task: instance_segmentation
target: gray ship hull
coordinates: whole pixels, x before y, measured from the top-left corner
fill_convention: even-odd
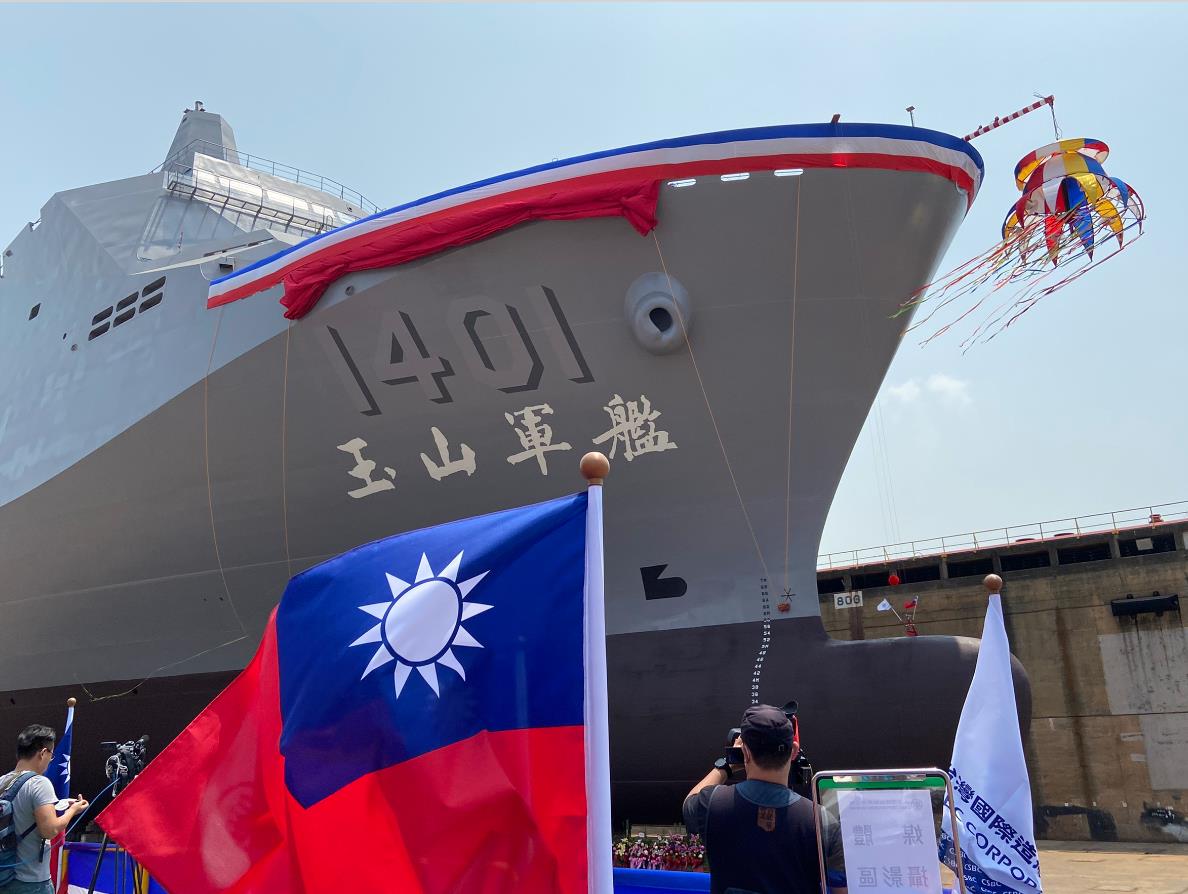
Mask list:
[[[662,189],[655,236],[641,237],[618,218],[529,223],[476,243],[397,267],[341,277],[309,317],[286,324],[271,292],[209,311],[193,305],[212,272],[209,261],[170,268],[153,330],[111,329],[73,353],[106,351],[106,375],[128,354],[144,387],[121,378],[133,403],[181,366],[191,381],[46,480],[0,505],[0,559],[7,640],[0,658],[0,734],[34,718],[53,721],[53,707],[84,682],[95,696],[134,692],[80,708],[76,774],[84,791],[97,788],[98,755],[87,756],[87,742],[151,733],[159,742],[177,732],[249,657],[290,575],[363,542],[465,516],[555,497],[581,486],[576,460],[592,448],[613,456],[606,492],[607,621],[615,812],[636,819],[670,819],[685,788],[701,775],[753,693],[768,702],[801,701],[808,749],[818,766],[944,763],[977,647],[972,641],[935,636],[887,643],[830,643],[820,625],[814,566],[820,535],[838,480],[908,320],[891,317],[903,298],[928,280],[966,210],[968,196],[943,177],[921,172],[825,169],[780,179],[762,171],[744,180],[703,179],[692,188]],[[79,412],[119,412],[119,395],[103,394]],[[767,616],[772,638],[752,691]],[[898,680],[918,680],[911,712]],[[653,298],[668,314],[645,313]]]

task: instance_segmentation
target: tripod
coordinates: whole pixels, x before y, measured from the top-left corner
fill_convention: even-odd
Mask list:
[[[139,890],[135,883],[141,869],[125,851],[124,853],[115,855],[117,860],[115,878],[115,884],[113,890],[116,894],[126,894],[129,869],[134,880],[134,889]],[[98,881],[102,861],[110,843],[108,834],[105,832],[102,839],[90,883],[87,890],[87,894],[95,894],[95,888]]]
[[[104,857],[108,849],[110,842],[109,833],[105,830],[101,840],[90,882],[86,894],[94,894]],[[127,855],[125,851],[125,859],[123,865],[117,862],[115,894],[125,894],[120,884],[121,867],[126,869]],[[113,800],[122,788],[121,782],[127,783],[123,777],[117,776],[113,787],[112,796]]]

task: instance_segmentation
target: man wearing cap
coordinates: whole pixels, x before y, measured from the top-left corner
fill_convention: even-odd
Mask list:
[[[733,786],[725,785],[729,770],[716,766],[690,791],[683,804],[683,818],[689,832],[702,837],[711,869],[711,894],[819,894],[821,887],[813,804],[788,788],[790,768],[800,749],[796,723],[776,707],[760,705],[747,708],[740,725],[739,737],[747,779]]]

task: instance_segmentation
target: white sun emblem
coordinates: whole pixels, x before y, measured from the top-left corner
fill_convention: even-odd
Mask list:
[[[412,585],[391,574],[385,574],[392,595],[389,601],[360,606],[360,610],[380,619],[380,623],[354,641],[351,646],[376,643],[381,644],[363,673],[361,679],[392,661],[396,662],[394,677],[396,694],[399,698],[414,667],[437,696],[441,696],[436,668],[439,664],[454,671],[465,681],[465,670],[453,652],[453,647],[484,648],[463,626],[463,622],[494,607],[464,600],[488,572],[484,572],[461,583],[456,582],[462,556],[461,552],[438,574],[434,573],[426,556],[422,555],[415,580]]]

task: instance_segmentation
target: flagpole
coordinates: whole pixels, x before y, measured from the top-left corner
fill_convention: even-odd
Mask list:
[[[64,732],[72,729],[73,719],[77,702],[76,697],[71,697],[67,699],[67,718]]]
[[[1031,788],[1019,722],[1010,652],[1001,599],[1002,577],[990,573],[983,582],[988,595],[986,614],[975,667],[956,730],[950,768],[951,783],[942,823],[941,858],[957,874],[963,893],[978,894],[994,891],[1043,891],[1035,838]],[[996,830],[1010,828],[1012,841],[1000,848],[995,840]]]
[[[51,843],[51,861],[56,871],[53,876],[56,894],[65,894],[69,887],[67,873],[67,853],[64,846],[67,830],[64,829]],[[67,716],[65,725],[62,735],[62,739],[72,735],[72,727],[77,699],[71,696],[67,701]],[[61,794],[61,798],[68,798],[70,794],[70,779],[66,777],[66,790]]]
[[[591,452],[582,457],[579,470],[588,483],[585,590],[586,608],[586,747],[588,891],[592,894],[613,894],[612,828],[609,769],[609,735],[603,554],[602,487],[611,465],[603,453]]]

